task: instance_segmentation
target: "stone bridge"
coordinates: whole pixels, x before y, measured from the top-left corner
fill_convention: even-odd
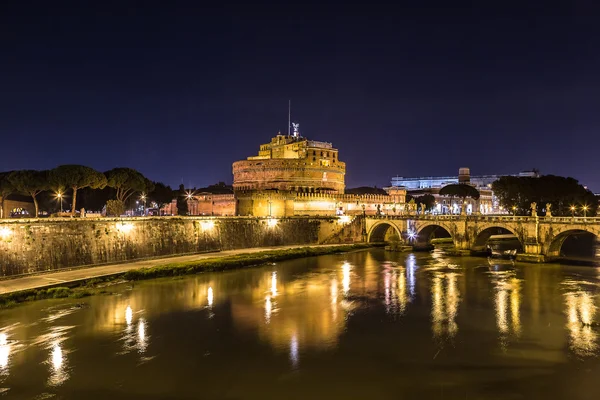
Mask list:
[[[366,217],[364,224],[364,229],[368,242],[386,241],[394,232],[407,243],[411,242],[419,244],[428,243],[432,238],[441,237],[451,237],[456,249],[477,251],[485,249],[486,243],[491,235],[502,234],[514,234],[522,244],[523,252],[517,258],[524,260],[541,262],[559,257],[563,243],[569,236],[586,232],[600,237],[600,218],[590,217],[534,217],[512,216],[488,216],[440,215],[438,216],[400,216]]]

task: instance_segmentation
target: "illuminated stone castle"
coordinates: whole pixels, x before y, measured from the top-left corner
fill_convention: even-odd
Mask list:
[[[337,149],[333,148],[331,143],[314,141],[298,136],[290,136],[278,134],[270,143],[261,145],[258,155],[249,157],[245,160],[233,163],[233,183],[234,191],[279,190],[306,193],[320,193],[343,194],[345,187],[344,179],[345,171],[345,163],[339,160]]]
[[[390,214],[398,212],[404,206],[406,190],[399,188],[391,188],[388,194],[370,194],[364,195],[344,194],[345,186],[345,163],[340,161],[338,151],[331,143],[310,140],[299,135],[296,124],[294,135],[276,135],[269,143],[261,145],[257,156],[251,156],[245,160],[233,162],[233,182],[235,206],[235,215],[284,217],[298,215],[336,215],[365,213],[370,214]]]

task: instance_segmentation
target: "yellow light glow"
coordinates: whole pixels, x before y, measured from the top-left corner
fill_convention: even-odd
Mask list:
[[[5,369],[8,364],[10,353],[10,345],[8,344],[7,335],[4,333],[0,333],[0,369]]]
[[[277,226],[278,222],[278,220],[274,218],[269,218],[267,221],[267,225],[271,228]]]
[[[125,312],[125,317],[127,325],[131,325],[133,318],[133,313],[131,307],[128,305]]]
[[[52,352],[52,365],[55,371],[61,370],[60,369],[63,363],[63,355],[62,350],[59,344],[55,344],[55,345]]]
[[[350,222],[350,216],[346,215],[343,215],[339,217],[338,222],[341,224],[346,224]]]
[[[271,283],[271,293],[273,297],[276,297],[277,295],[277,275],[276,271],[274,271],[272,272]]]
[[[213,299],[214,299],[213,295],[213,291],[212,287],[209,287],[207,297],[208,305],[210,308],[213,304]]]
[[[133,224],[129,223],[117,223],[116,225],[116,229],[120,232],[126,234],[130,233],[133,229],[134,228]]]
[[[350,272],[351,268],[349,263],[345,262],[342,266],[343,277],[342,282],[343,290],[345,295],[347,295],[349,291],[351,281]]]
[[[265,322],[267,325],[270,321],[271,316],[272,312],[272,302],[270,296],[266,296],[265,303]]]
[[[0,227],[0,237],[4,240],[5,240],[10,237],[13,233],[12,230],[6,227],[2,227],[1,229]]]
[[[208,231],[213,229],[215,225],[215,222],[211,220],[206,220],[208,221],[201,221],[200,224],[203,231]]]

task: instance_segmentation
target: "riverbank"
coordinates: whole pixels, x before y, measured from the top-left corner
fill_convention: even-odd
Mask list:
[[[68,297],[79,298],[97,294],[106,294],[109,284],[165,277],[173,277],[192,274],[258,266],[272,262],[358,250],[374,247],[374,244],[362,244],[302,246],[288,246],[276,248],[257,248],[187,256],[174,257],[98,267],[93,267],[18,278],[0,281],[0,308],[10,307],[22,302],[50,298],[64,298]]]

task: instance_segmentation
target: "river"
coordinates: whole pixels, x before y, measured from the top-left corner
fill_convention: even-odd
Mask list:
[[[599,298],[600,268],[545,264],[491,263],[484,258],[447,258],[442,251],[407,254],[374,250],[294,260],[258,268],[110,286],[109,293],[86,298],[36,301],[0,312],[0,397],[20,399],[512,399],[596,399],[600,397]]]

